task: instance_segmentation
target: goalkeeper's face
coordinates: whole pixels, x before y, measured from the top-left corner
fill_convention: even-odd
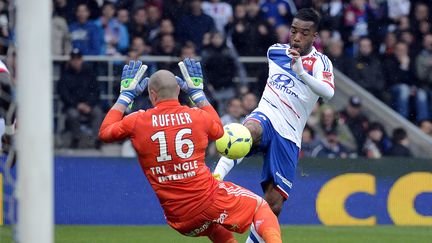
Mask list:
[[[312,21],[306,21],[295,18],[294,19],[291,26],[290,33],[290,44],[291,48],[299,52],[301,56],[307,55],[309,53],[313,43],[318,35],[318,33]]]

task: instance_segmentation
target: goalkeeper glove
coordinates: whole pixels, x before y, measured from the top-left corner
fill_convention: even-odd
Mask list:
[[[118,98],[117,103],[124,104],[122,105],[128,106],[133,103],[133,101],[137,96],[141,95],[146,88],[148,83],[149,78],[143,78],[145,73],[147,69],[147,65],[143,65],[141,61],[130,61],[129,64],[124,66],[121,78],[121,82],[120,95]]]
[[[202,101],[207,100],[207,99],[203,91],[203,76],[202,71],[201,64],[193,59],[186,58],[181,62],[178,63],[184,80],[178,77],[176,79],[181,89],[188,94],[191,99],[195,104]]]

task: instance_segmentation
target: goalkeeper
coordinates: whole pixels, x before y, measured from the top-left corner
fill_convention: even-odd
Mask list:
[[[260,197],[246,189],[229,182],[221,182],[213,178],[209,169],[205,164],[205,152],[209,139],[214,140],[220,138],[224,133],[222,125],[217,113],[209,103],[203,91],[203,80],[201,66],[193,60],[187,59],[179,63],[184,80],[165,70],[158,71],[149,78],[143,78],[147,67],[139,62],[132,61],[124,67],[121,84],[121,93],[117,101],[108,113],[101,126],[99,133],[101,141],[112,142],[130,138],[139,158],[139,162],[143,171],[155,192],[163,209],[168,224],[183,235],[195,237],[200,236],[206,236],[214,242],[236,242],[231,231],[241,233],[245,232],[251,224],[255,226],[259,235],[268,242],[281,242],[280,229],[277,219],[266,202]],[[150,100],[154,107],[146,111],[142,110],[123,117],[128,105],[147,88]],[[180,89],[186,92],[198,108],[192,108],[181,106],[178,100]]]

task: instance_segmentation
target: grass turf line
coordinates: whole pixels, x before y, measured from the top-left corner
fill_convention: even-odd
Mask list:
[[[431,243],[432,235],[432,227],[412,227],[384,226],[362,227],[343,227],[309,226],[282,226],[282,234],[284,242],[297,243],[303,242],[312,243],[365,243],[405,243],[409,242],[424,243]],[[55,242],[66,243],[96,243],[100,242],[109,243],[126,242],[124,243],[147,242],[151,242],[172,243],[170,242],[192,243],[209,242],[209,239],[203,237],[195,238],[186,237],[181,235],[167,226],[86,226],[57,225],[55,231]],[[6,243],[13,242],[6,235],[10,235],[10,228],[6,227],[0,227],[0,243]],[[235,234],[239,242],[245,242],[247,234],[240,235]]]

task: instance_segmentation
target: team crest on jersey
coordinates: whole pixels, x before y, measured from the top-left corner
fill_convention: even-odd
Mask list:
[[[292,78],[285,74],[275,74],[271,76],[271,80],[277,83],[278,85],[283,86],[287,88],[292,88],[294,85],[294,80],[293,82]]]
[[[304,68],[309,72],[311,72],[313,70],[313,66],[316,60],[316,58],[314,57],[305,57],[307,58],[302,58],[302,63]]]
[[[323,71],[323,79],[327,81],[331,82],[332,78],[332,74],[331,72]]]

